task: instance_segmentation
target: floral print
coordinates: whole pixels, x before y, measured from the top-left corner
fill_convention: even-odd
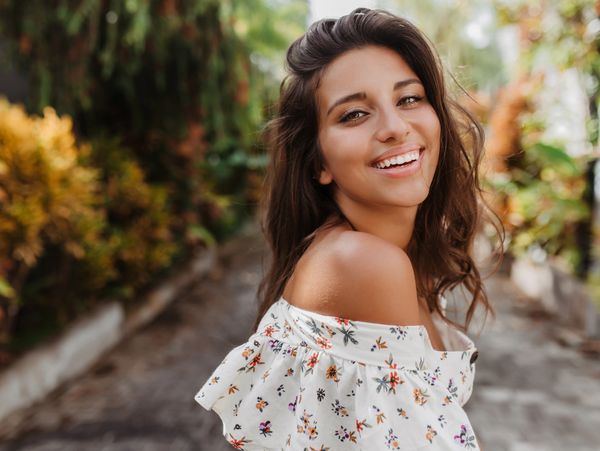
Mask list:
[[[281,297],[264,315],[256,332],[244,343],[229,352],[195,396],[195,400],[206,409],[216,411],[223,423],[223,435],[234,449],[245,450],[464,450],[480,450],[478,443],[463,407],[472,393],[477,349],[469,338],[434,314],[433,318],[447,350],[434,350],[424,325],[400,326],[366,322],[319,314],[293,306]],[[447,301],[441,296],[442,308]]]
[[[461,445],[466,448],[476,448],[475,440],[475,436],[471,434],[470,430],[468,425],[463,424],[460,429],[460,433],[454,436],[455,441]]]

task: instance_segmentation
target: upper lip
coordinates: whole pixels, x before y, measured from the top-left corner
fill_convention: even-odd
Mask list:
[[[409,152],[423,149],[423,146],[416,144],[406,144],[399,147],[395,147],[385,152],[379,156],[375,159],[371,161],[370,165],[374,166],[378,163],[383,161],[387,159],[391,159],[393,157],[400,156]]]

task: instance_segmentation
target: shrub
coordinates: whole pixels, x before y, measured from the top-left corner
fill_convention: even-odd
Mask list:
[[[112,139],[97,140],[91,145],[76,145],[70,118],[57,116],[53,109],[45,108],[43,117],[28,117],[21,106],[12,106],[5,99],[0,102],[0,348],[16,350],[51,333],[94,305],[101,298],[115,295],[122,299],[130,299],[170,265],[175,257],[186,250],[173,238],[168,189],[147,183],[141,167],[132,157],[132,151]],[[186,241],[198,245],[203,241],[193,236]],[[22,334],[19,342],[10,342],[16,332]]]
[[[110,253],[102,239],[102,233],[106,226],[106,219],[99,193],[98,171],[90,167],[79,165],[79,159],[90,152],[89,146],[77,146],[72,131],[72,123],[68,117],[59,118],[52,108],[45,108],[43,117],[28,117],[21,106],[11,106],[5,99],[0,99],[0,274],[4,289],[0,296],[0,343],[7,343],[15,318],[23,301],[22,292],[26,279],[46,250],[46,246],[52,246],[67,259],[84,261],[90,272],[88,283],[95,288],[100,287],[115,275]]]

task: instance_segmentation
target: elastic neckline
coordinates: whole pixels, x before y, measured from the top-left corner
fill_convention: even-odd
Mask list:
[[[346,319],[364,327],[371,328],[394,328],[405,329],[422,334],[430,351],[437,354],[454,355],[458,355],[471,352],[476,352],[477,348],[472,340],[465,334],[461,331],[455,328],[450,329],[464,339],[468,349],[452,350],[447,350],[442,351],[434,348],[428,331],[424,324],[412,325],[401,325],[380,323],[358,320],[331,315],[323,314],[298,307],[290,303],[281,295],[278,302],[286,305],[289,309],[294,310],[303,315],[332,320],[336,318]],[[435,318],[431,318],[434,323],[435,327],[439,327],[435,322]],[[444,347],[448,349],[448,344],[444,342]],[[443,323],[445,327],[451,327],[445,323]]]
[[[339,318],[351,321],[358,324],[375,327],[389,327],[412,328],[423,329],[427,332],[425,325],[421,324],[415,325],[402,325],[383,323],[371,322],[367,321],[359,320],[333,315],[329,315],[320,313],[314,311],[301,308],[294,305],[287,301],[283,296],[279,300],[286,304],[291,308],[300,312],[306,315],[315,316],[332,319]]]

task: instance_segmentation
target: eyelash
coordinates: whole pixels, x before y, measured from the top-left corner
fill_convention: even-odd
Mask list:
[[[354,121],[360,119],[360,117],[354,119],[350,119],[352,115],[358,113],[364,113],[363,111],[359,110],[355,110],[349,112],[345,114],[340,118],[340,122],[347,122]],[[400,103],[408,99],[414,99],[414,102],[412,102],[408,105],[412,105],[416,104],[422,100],[423,100],[423,96],[414,95],[412,96],[403,97],[399,102]],[[363,117],[365,116],[360,116]]]

